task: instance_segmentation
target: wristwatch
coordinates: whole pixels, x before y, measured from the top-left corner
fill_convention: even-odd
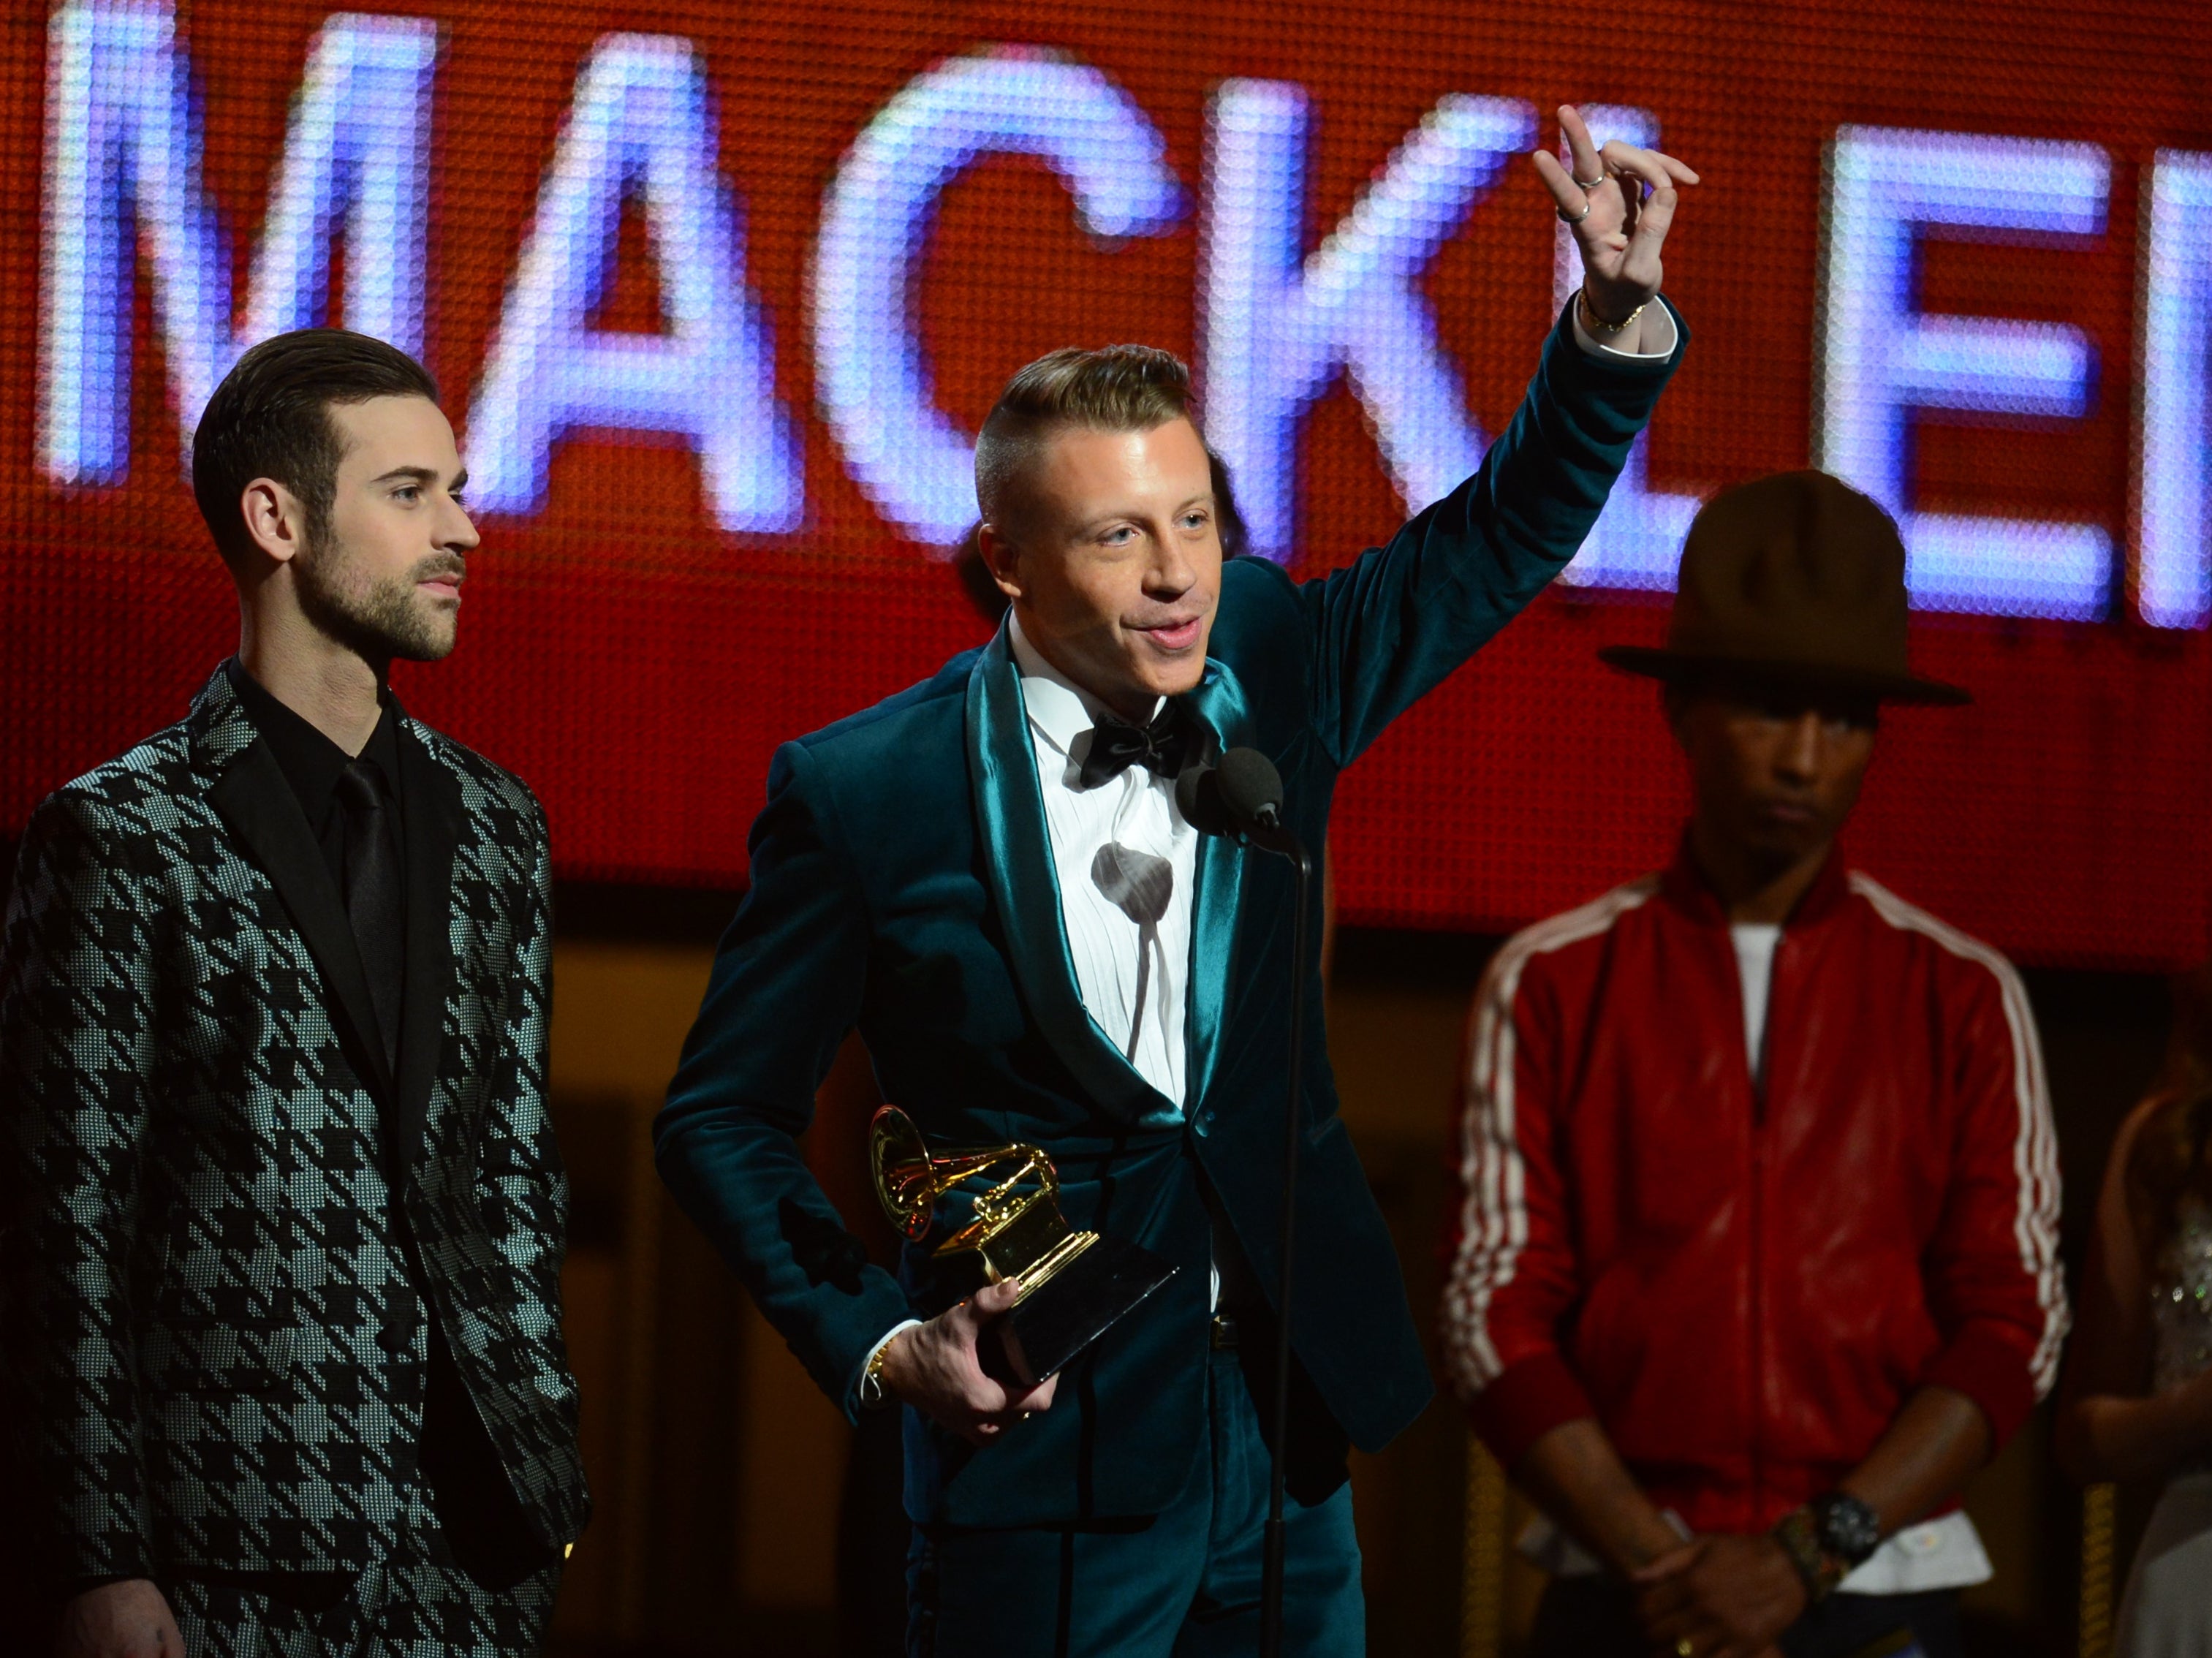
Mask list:
[[[1869,1504],[1845,1491],[1836,1490],[1822,1495],[1807,1505],[1814,1518],[1816,1534],[1824,1550],[1856,1569],[1875,1553],[1883,1540],[1880,1516]]]
[[[1826,1599],[1846,1576],[1879,1548],[1882,1536],[1879,1516],[1870,1505],[1847,1492],[1834,1490],[1782,1516],[1770,1533],[1787,1554],[1804,1584],[1809,1603],[1815,1604]]]

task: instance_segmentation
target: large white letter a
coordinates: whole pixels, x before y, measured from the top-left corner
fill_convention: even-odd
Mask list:
[[[745,289],[737,211],[718,171],[718,131],[703,71],[688,41],[668,36],[617,34],[602,38],[582,73],[468,422],[468,449],[475,499],[489,512],[529,513],[542,505],[552,446],[568,430],[586,426],[684,434],[700,452],[708,501],[719,525],[732,531],[782,532],[797,527],[803,501],[803,478],[789,417],[775,398],[769,332]],[[624,191],[637,185],[660,273],[667,332],[643,336],[591,330],[588,322],[611,276]]]

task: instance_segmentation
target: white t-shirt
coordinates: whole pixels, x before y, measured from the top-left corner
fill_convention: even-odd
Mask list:
[[[1754,1085],[1763,1088],[1765,1072],[1765,1036],[1773,961],[1782,931],[1780,924],[1766,923],[1734,923],[1730,929],[1739,971],[1747,1054]]]

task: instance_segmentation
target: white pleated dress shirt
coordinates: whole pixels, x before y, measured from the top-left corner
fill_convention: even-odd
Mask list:
[[[1185,1029],[1198,836],[1175,805],[1173,781],[1134,764],[1095,788],[1081,788],[1079,775],[1094,726],[1109,715],[1103,704],[1050,665],[1026,639],[1018,619],[1009,618],[1010,638],[1035,755],[1066,941],[1082,1004],[1107,1038],[1178,1111],[1184,1108],[1187,1073]],[[1132,895],[1118,875],[1145,859],[1166,865],[1164,903],[1144,902],[1157,896],[1157,868],[1142,865],[1156,878]]]

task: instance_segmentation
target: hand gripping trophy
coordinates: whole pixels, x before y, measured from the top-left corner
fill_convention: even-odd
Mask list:
[[[969,1218],[933,1254],[967,1294],[988,1284],[1018,1281],[1018,1298],[1003,1318],[1002,1336],[1009,1363],[1019,1382],[1031,1386],[1056,1373],[1175,1274],[1177,1268],[1140,1245],[1073,1228],[1058,1205],[1058,1171],[1042,1150],[1022,1143],[932,1153],[910,1116],[887,1104],[872,1119],[869,1155],[874,1187],[887,1216],[910,1242],[929,1235],[941,1201],[1002,1169],[995,1182],[967,1198]]]

